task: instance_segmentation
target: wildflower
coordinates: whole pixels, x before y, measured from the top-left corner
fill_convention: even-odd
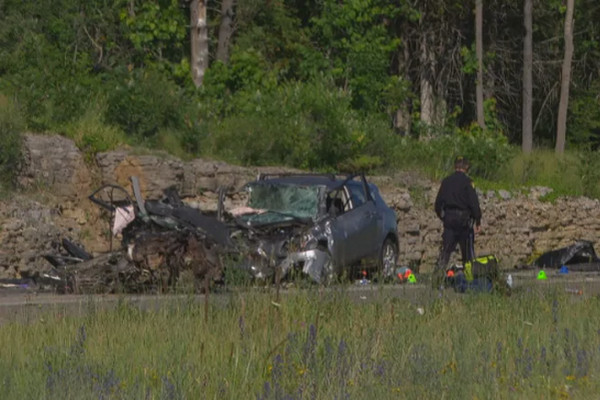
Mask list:
[[[457,371],[457,365],[455,361],[453,360],[446,364],[442,369],[441,373],[444,374],[451,372],[454,373]]]

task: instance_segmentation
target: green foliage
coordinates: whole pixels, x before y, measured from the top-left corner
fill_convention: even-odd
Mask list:
[[[24,125],[20,111],[14,102],[0,93],[0,187],[5,185],[12,186],[15,173],[18,169],[21,155],[21,135]]]
[[[214,152],[228,159],[246,164],[283,164],[306,169],[335,169],[340,163],[357,157],[372,144],[375,139],[371,134],[374,130],[375,126],[368,126],[367,121],[361,120],[351,108],[349,95],[323,82],[317,81],[304,84],[290,84],[270,92],[244,92],[231,99],[233,108],[236,112],[212,126]]]
[[[231,57],[231,66],[226,77],[226,83],[228,88],[233,92],[241,90],[253,91],[254,90],[270,90],[274,89],[277,83],[274,76],[267,69],[267,62],[262,53],[251,47],[242,51],[235,52]]]
[[[415,94],[411,91],[410,82],[404,78],[397,76],[393,76],[387,79],[387,83],[383,89],[381,95],[381,102],[385,112],[389,115],[393,115],[398,109],[402,109],[415,100]]]
[[[89,103],[83,115],[76,120],[68,124],[63,128],[66,136],[74,140],[79,149],[83,151],[87,159],[91,160],[96,153],[112,150],[125,143],[127,139],[123,131],[114,126],[108,125],[105,121],[106,106],[104,101],[99,100],[93,103]]]
[[[14,94],[22,105],[27,118],[28,125],[33,129],[39,131],[45,131],[71,120],[78,114],[83,113],[83,106],[89,97],[93,95],[100,81],[83,71],[86,67],[87,62],[82,62],[82,65],[75,65],[65,66],[58,50],[45,41],[43,37],[27,33],[23,39],[22,47],[17,51],[25,53],[21,55],[17,54],[17,58],[22,57],[21,63],[16,63],[15,67],[20,69],[0,83],[6,92]]]
[[[600,88],[600,80],[596,80],[590,87],[582,91],[569,102],[569,110],[568,133],[567,137],[571,143],[581,146],[588,146],[596,148],[600,145],[600,98],[598,95]]]
[[[578,181],[581,181],[581,194],[593,198],[600,198],[600,150],[592,151],[588,150],[586,151],[582,151],[577,154],[578,158],[578,161],[576,165]]]
[[[307,80],[312,78],[328,68],[328,64],[320,52],[314,48],[307,30],[301,26],[302,22],[295,14],[295,10],[282,1],[258,0],[244,2],[237,2],[236,8],[237,36],[231,54],[230,65],[240,64],[245,56],[241,54],[249,51],[259,54],[264,70],[280,81],[300,79]]]
[[[32,1],[0,0],[0,91],[16,101],[28,130],[38,132],[50,131],[68,134],[90,155],[125,142],[163,148],[183,158],[201,154],[247,164],[281,164],[304,168],[332,170],[385,169],[407,167],[425,170],[435,177],[446,175],[456,154],[465,154],[473,160],[473,175],[488,180],[502,176],[509,182],[544,182],[574,193],[594,194],[594,168],[600,132],[599,91],[600,29],[596,0],[581,0],[575,11],[578,29],[575,50],[567,139],[574,153],[556,162],[564,169],[555,173],[524,160],[518,176],[500,174],[517,151],[508,145],[505,137],[520,143],[520,71],[511,60],[519,59],[523,47],[513,38],[520,36],[521,7],[516,1],[487,3],[486,18],[507,23],[484,25],[486,68],[484,83],[492,97],[485,102],[486,131],[471,123],[475,119],[473,77],[476,67],[470,6],[458,1],[396,2],[381,0],[333,0],[287,1],[254,0],[236,3],[233,17],[235,25],[228,64],[214,61],[220,11],[217,6],[208,8],[210,62],[202,88],[195,90],[190,79],[189,3],[176,0],[141,1],[137,0],[48,0]],[[555,132],[558,64],[546,62],[562,58],[561,40],[564,19],[561,0],[538,4],[534,12],[535,63],[541,68],[534,78],[535,143],[551,143]],[[421,77],[431,72],[437,104],[454,111],[440,118],[441,126],[424,125],[418,118]],[[390,119],[399,109],[413,115],[411,133],[427,143],[393,135]],[[434,51],[433,68],[423,68],[422,46],[424,38]],[[451,43],[445,40],[450,37],[459,38]],[[579,161],[578,154],[590,163]]]
[[[488,99],[485,104],[486,129],[481,129],[478,124],[473,123],[465,128],[460,128],[456,122],[460,110],[448,116],[445,127],[428,127],[428,132],[433,135],[431,139],[425,140],[420,140],[409,138],[403,138],[397,141],[394,149],[395,157],[395,165],[401,168],[417,168],[425,171],[432,176],[439,178],[453,170],[453,162],[456,156],[461,155],[465,156],[471,160],[471,174],[484,179],[495,179],[515,152],[509,144],[508,140],[504,134],[502,126],[495,116],[493,99]]]
[[[106,90],[110,92],[118,91],[118,85],[105,86],[107,82],[116,81],[123,70],[138,65],[151,65],[171,76],[179,78],[184,74],[188,80],[183,45],[187,33],[185,15],[177,1],[143,2],[137,6],[135,2],[92,0],[80,4],[69,0],[60,0],[56,2],[45,1],[37,2],[34,8],[31,2],[16,3],[7,6],[7,14],[0,17],[0,86],[5,92],[14,94],[22,105],[29,127],[36,131],[60,130],[62,126],[77,120],[85,113],[88,100],[100,95]],[[118,13],[127,7],[129,11],[121,14],[121,21]]]
[[[107,121],[120,127],[126,134],[135,138],[140,141],[151,141],[160,129],[167,128],[182,128],[192,117],[189,102],[183,90],[159,72],[151,70],[135,70],[130,73],[123,74],[118,81],[114,82],[114,89],[108,93],[108,104]]]
[[[358,157],[345,161],[341,161],[338,165],[338,170],[343,172],[354,173],[376,170],[383,166],[383,161],[381,157],[372,155],[359,155]]]
[[[496,178],[510,188],[518,188],[524,186],[546,186],[555,190],[547,197],[547,201],[564,195],[584,195],[597,198],[600,194],[597,183],[600,176],[597,171],[600,166],[600,157],[597,151],[567,151],[562,157],[551,150],[537,150],[527,155],[516,152],[501,170]]]
[[[356,108],[368,111],[378,110],[379,105],[379,96],[386,86],[388,79],[389,62],[392,52],[398,48],[400,40],[388,34],[388,28],[387,24],[399,11],[395,6],[386,1],[375,0],[363,1],[354,0],[340,3],[332,0],[322,1],[322,10],[320,16],[312,19],[312,25],[313,37],[318,41],[322,49],[327,49],[327,57],[331,67],[331,75],[340,87],[348,87],[352,94],[352,105]]]
[[[476,74],[478,67],[478,61],[476,55],[475,48],[475,44],[473,43],[470,48],[466,46],[461,47],[460,52],[461,56],[463,60],[463,64],[462,69],[465,74]]]
[[[179,0],[164,0],[153,2],[131,2],[122,0],[119,18],[124,26],[124,35],[130,42],[135,50],[134,60],[138,66],[152,65],[158,68],[168,68],[173,73],[178,63],[180,66],[185,57],[185,53],[183,49],[184,41],[187,35],[188,20],[181,8]]]
[[[179,129],[165,128],[159,129],[155,137],[152,141],[151,146],[165,151],[182,159],[190,159],[200,155],[207,136],[206,131],[208,126],[197,124],[183,127]]]

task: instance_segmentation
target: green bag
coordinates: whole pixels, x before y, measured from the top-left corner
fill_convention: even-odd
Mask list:
[[[499,267],[499,262],[495,255],[487,255],[485,256],[478,257],[464,264],[464,271],[465,277],[468,282],[471,282],[475,279],[482,278],[487,278],[494,281],[500,276]]]

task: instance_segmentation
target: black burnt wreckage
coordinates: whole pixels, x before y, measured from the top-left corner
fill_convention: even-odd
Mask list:
[[[530,267],[544,269],[555,269],[566,268],[571,271],[581,271],[585,272],[600,271],[600,261],[594,249],[592,242],[585,240],[578,240],[572,245],[544,253],[534,260]]]
[[[245,186],[247,205],[225,210],[226,188],[220,188],[217,212],[206,212],[184,203],[174,188],[166,189],[161,200],[144,200],[137,177],[131,177],[132,196],[123,186],[105,184],[90,195],[89,199],[110,214],[111,250],[99,255],[91,255],[82,247],[64,238],[57,254],[44,254],[51,267],[49,271],[37,274],[34,278],[37,284],[65,293],[97,293],[166,291],[176,287],[182,275],[192,276],[197,289],[207,291],[214,282],[223,282],[228,268],[252,279],[278,283],[297,275],[324,285],[341,276],[351,277],[368,270],[375,276],[388,279],[394,276],[399,248],[396,214],[383,201],[376,186],[360,174],[341,177],[333,174],[279,174],[262,175]],[[120,237],[120,245],[113,249],[112,237]]]
[[[43,256],[52,266],[51,271],[40,275],[44,283],[54,287],[60,292],[77,293],[144,292],[148,290],[164,291],[176,284],[182,272],[188,271],[200,282],[219,278],[221,270],[218,249],[230,247],[228,226],[211,216],[203,215],[200,211],[183,203],[176,191],[172,188],[165,190],[163,198],[159,200],[146,200],[142,199],[139,181],[132,176],[133,199],[123,187],[115,185],[104,185],[90,195],[89,199],[111,215],[111,248],[108,252],[95,256],[90,255],[81,247],[66,239],[62,240],[61,254],[48,254]],[[113,250],[112,236],[121,236],[120,246]]]

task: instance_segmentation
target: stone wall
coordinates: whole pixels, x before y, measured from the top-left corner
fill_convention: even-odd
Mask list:
[[[546,251],[570,245],[579,239],[589,240],[595,242],[600,234],[600,201],[586,198],[560,198],[553,204],[539,200],[540,192],[534,189],[525,193],[511,194],[506,192],[503,199],[497,192],[479,193],[483,216],[482,223],[482,231],[476,237],[475,249],[477,254],[496,254],[505,268],[529,263],[535,257]],[[388,191],[388,200],[394,205],[399,218],[399,229],[401,233],[402,253],[401,260],[421,266],[425,269],[429,269],[433,266],[441,244],[441,224],[433,211],[433,204],[437,190],[437,186],[427,186],[424,197],[419,204],[411,203],[410,190],[401,188],[395,189],[400,192],[406,190],[403,195],[408,201],[398,204]]]
[[[260,173],[293,171],[280,168],[246,168],[215,161],[198,159],[186,162],[164,154],[140,154],[128,149],[97,154],[95,167],[85,164],[81,155],[70,140],[57,136],[26,135],[25,158],[19,181],[24,189],[32,186],[45,188],[55,196],[48,212],[41,211],[44,237],[56,239],[62,233],[99,251],[108,244],[99,236],[105,223],[91,207],[85,197],[101,183],[116,183],[129,189],[129,177],[134,174],[140,178],[143,193],[146,198],[159,198],[166,187],[175,186],[187,201],[205,210],[215,210],[217,202],[216,190],[221,186],[228,186],[232,194]],[[506,191],[491,191],[479,194],[483,213],[482,231],[476,239],[476,253],[481,254],[496,254],[505,267],[526,263],[531,255],[571,244],[579,238],[595,242],[600,233],[600,212],[599,201],[586,198],[562,198],[551,204],[538,199],[548,191],[544,188],[533,188],[520,193],[510,193]],[[375,176],[369,178],[377,183],[386,202],[396,210],[400,235],[400,264],[421,268],[422,272],[431,269],[437,257],[441,240],[441,224],[433,212],[433,203],[439,183],[405,172],[400,172],[392,176]],[[18,262],[20,271],[31,266],[32,256],[40,248],[28,244],[33,238],[24,236],[23,229],[28,223],[21,223],[20,213],[14,210],[10,218],[0,215],[3,224],[1,233],[0,270],[14,270],[13,264]],[[230,195],[227,200],[228,205],[242,201],[238,196]],[[34,208],[47,204],[36,202]],[[26,251],[15,244],[17,240]]]

